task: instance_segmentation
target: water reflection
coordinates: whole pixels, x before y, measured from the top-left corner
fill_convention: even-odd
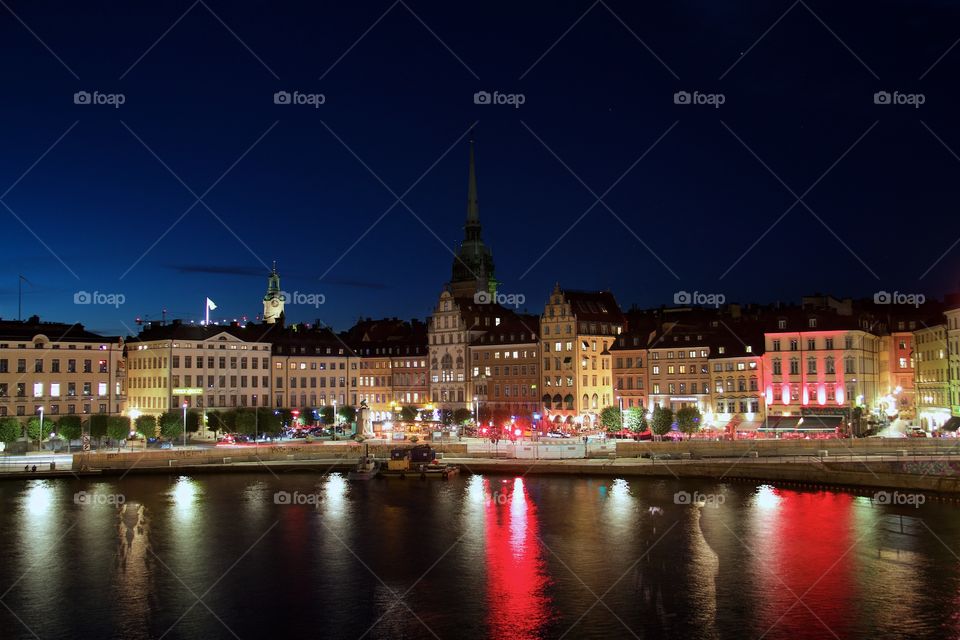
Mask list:
[[[484,490],[492,496],[486,503],[486,552],[488,623],[490,638],[516,640],[541,637],[543,628],[549,619],[549,600],[545,593],[548,580],[539,540],[539,528],[535,506],[529,498],[522,478],[516,478],[510,483],[501,483],[491,491],[489,480],[484,480]]]

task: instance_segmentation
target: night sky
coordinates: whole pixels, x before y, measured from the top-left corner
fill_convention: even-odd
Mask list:
[[[959,281],[960,131],[957,126],[960,8],[947,1],[859,2],[509,2],[232,2],[214,0],[139,3],[0,0],[0,141],[0,215],[4,219],[0,317],[17,317],[17,274],[24,274],[23,316],[83,323],[92,330],[128,334],[136,317],[202,319],[205,296],[218,304],[214,319],[259,315],[269,265],[276,259],[285,291],[324,295],[323,306],[288,306],[289,321],[321,320],[343,330],[361,316],[425,317],[446,280],[465,217],[469,129],[474,123],[481,217],[504,293],[523,294],[530,312],[539,312],[555,281],[569,288],[611,288],[623,307],[672,305],[676,290],[722,293],[728,301],[796,301],[807,292],[870,297],[878,289],[941,296]],[[324,94],[322,106],[273,104],[276,91]],[[124,295],[122,306],[73,304],[77,291]],[[473,103],[477,91],[524,95],[522,106]],[[122,106],[73,103],[79,91],[123,95]],[[674,103],[677,92],[722,95],[723,105]],[[924,104],[874,104],[877,91],[887,93]]]

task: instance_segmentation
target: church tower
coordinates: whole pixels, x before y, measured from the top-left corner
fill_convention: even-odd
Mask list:
[[[494,293],[497,284],[494,275],[494,264],[491,251],[482,241],[474,153],[474,142],[471,135],[469,155],[467,215],[464,227],[464,238],[454,259],[452,267],[452,275],[449,288],[454,297],[473,297],[479,292]]]
[[[280,280],[276,268],[276,263],[274,262],[272,271],[268,278],[268,287],[266,295],[263,298],[263,319],[265,323],[272,324],[276,323],[283,313],[284,309],[284,295],[280,288]]]

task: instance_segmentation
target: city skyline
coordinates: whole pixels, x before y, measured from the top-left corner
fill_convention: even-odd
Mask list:
[[[545,15],[531,8],[479,7],[467,22],[447,8],[401,3],[367,7],[291,8],[284,12],[212,2],[122,10],[123,32],[108,29],[114,7],[62,8],[56,21],[39,8],[14,1],[1,14],[11,85],[5,104],[7,151],[0,159],[0,198],[8,223],[0,317],[17,317],[17,275],[25,275],[23,315],[62,319],[77,291],[124,295],[123,306],[75,306],[76,318],[97,331],[125,334],[137,317],[202,319],[204,298],[214,299],[223,318],[255,317],[250,301],[275,259],[290,290],[325,296],[323,307],[290,318],[346,327],[359,316],[424,317],[443,285],[451,254],[460,239],[465,209],[467,139],[474,130],[481,213],[504,292],[525,295],[535,313],[556,281],[577,289],[611,289],[626,306],[660,307],[678,291],[720,293],[729,301],[795,300],[815,290],[862,298],[879,291],[918,293],[932,299],[956,288],[960,261],[953,215],[960,164],[949,122],[957,90],[949,81],[960,60],[954,48],[956,8],[930,1],[922,12],[902,2],[873,8],[795,3],[752,11],[694,3],[689,6],[645,7],[612,3],[564,3]]]

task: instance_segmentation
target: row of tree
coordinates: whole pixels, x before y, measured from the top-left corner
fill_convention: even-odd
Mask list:
[[[78,440],[85,431],[93,438],[107,437],[113,440],[120,440],[128,438],[131,432],[131,422],[129,417],[100,415],[92,415],[84,422],[81,416],[69,415],[58,418],[45,417],[42,426],[42,435],[45,439],[52,433],[66,440]],[[23,424],[15,417],[0,417],[0,441],[9,443],[25,436],[31,440],[35,440],[41,437],[41,425],[39,416],[32,416]]]
[[[611,406],[603,409],[600,414],[600,423],[608,432],[631,431],[635,433],[640,433],[649,430],[655,435],[662,436],[670,432],[675,421],[679,430],[686,434],[692,434],[701,428],[702,417],[698,408],[693,406],[687,406],[680,409],[675,413],[668,407],[655,407],[649,421],[643,407],[633,407],[622,412],[619,408]]]

